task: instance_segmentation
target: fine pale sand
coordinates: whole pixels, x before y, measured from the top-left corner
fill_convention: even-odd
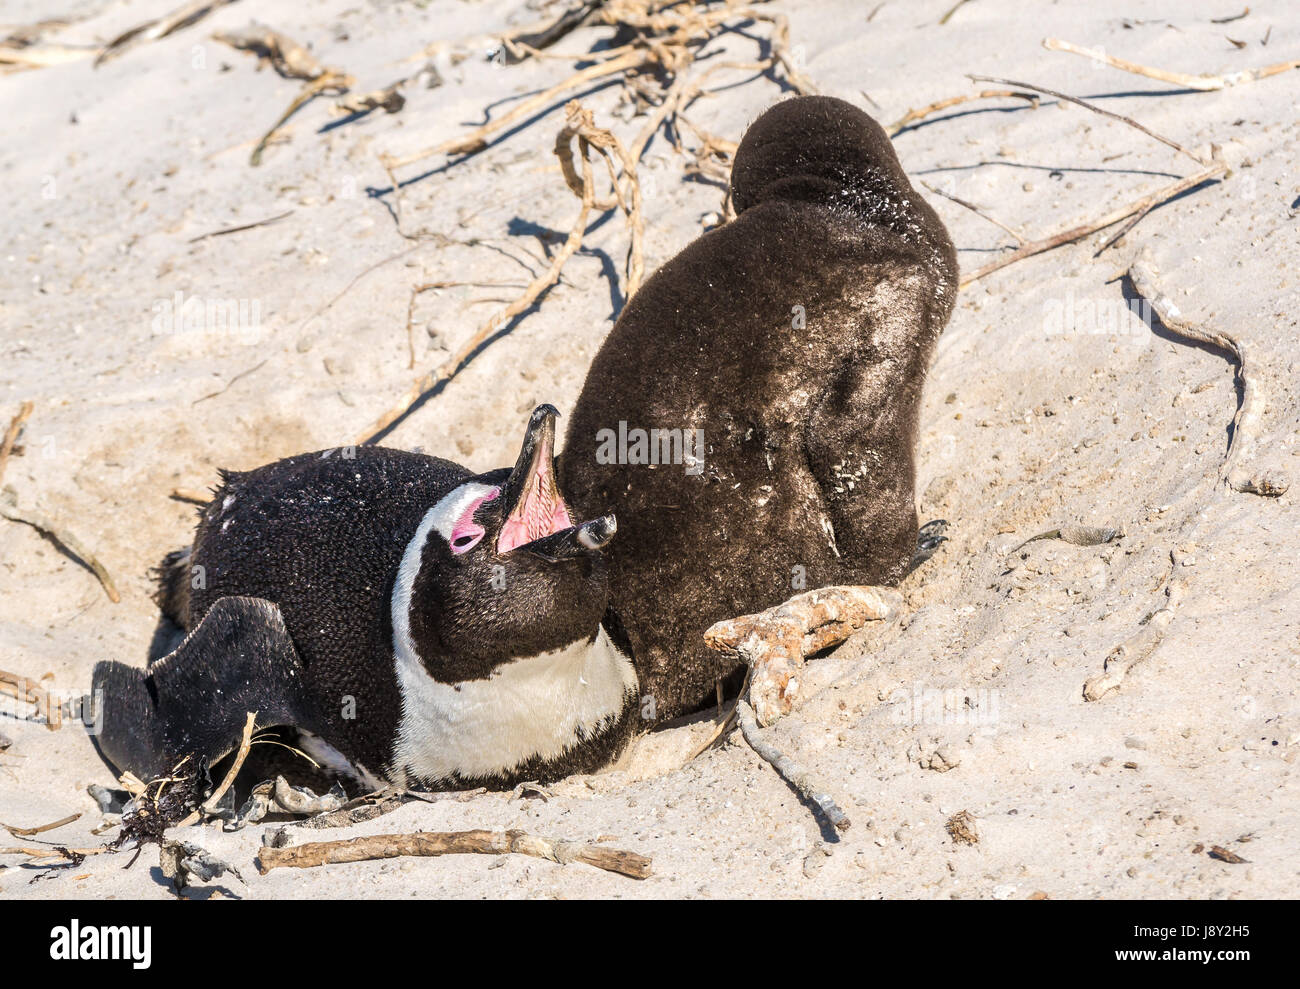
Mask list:
[[[826,781],[854,823],[836,842],[738,735],[683,767],[637,782],[623,772],[565,780],[546,799],[499,794],[410,806],[328,838],[393,831],[513,828],[570,839],[596,839],[652,857],[655,876],[645,881],[520,856],[399,859],[258,874],[252,864],[264,827],[226,835],[213,825],[179,833],[240,868],[248,886],[223,878],[216,896],[717,897],[1273,897],[1294,895],[1300,870],[1300,648],[1295,499],[1226,491],[1218,482],[1239,394],[1226,356],[1141,325],[1123,310],[1130,261],[1149,249],[1159,288],[1192,323],[1234,336],[1248,352],[1262,405],[1242,466],[1300,477],[1297,404],[1300,138],[1295,73],[1201,93],[1043,48],[1050,36],[1184,74],[1228,73],[1298,57],[1300,12],[1285,0],[1252,0],[1248,17],[1216,25],[1243,5],[1207,0],[1040,5],[978,0],[938,23],[952,1],[785,0],[765,7],[789,15],[792,61],[820,87],[890,122],[927,103],[976,90],[966,73],[1019,79],[1095,100],[1207,157],[1217,143],[1231,173],[1151,213],[1114,247],[1095,255],[1113,229],[990,274],[962,292],[928,381],[920,434],[918,496],[923,519],[947,518],[950,541],[904,585],[905,618],[864,632],[810,667],[804,703],[772,731],[775,742]],[[379,153],[405,154],[463,133],[570,74],[568,59],[491,65],[480,46],[435,57],[444,85],[408,88],[406,108],[333,126],[329,97],[308,105],[254,168],[248,154],[302,87],[210,37],[257,17],[358,78],[354,94],[378,89],[422,66],[401,60],[435,41],[456,41],[541,19],[558,8],[519,0],[235,4],[94,69],[88,57],[1,77],[0,430],[27,399],[35,406],[3,483],[85,542],[115,576],[123,600],[113,605],[92,575],[27,525],[0,520],[0,667],[84,691],[96,660],[143,662],[156,617],[147,570],[189,538],[195,510],[168,493],[212,485],[217,471],[349,442],[543,270],[578,214],[552,154],[564,98],[478,155],[449,166],[440,155],[403,171],[403,227],[443,235],[415,242],[398,235]],[[1047,97],[1036,109],[1011,99],[957,105],[896,136],[897,152],[913,180],[974,205],[1031,240],[1099,217],[1202,166],[1120,122]],[[623,294],[627,228],[617,212],[593,227],[556,288],[392,432],[386,443],[452,457],[479,471],[512,462],[525,414],[543,400],[569,410]],[[85,787],[114,781],[77,724],[57,730],[0,716],[0,822],[30,827],[82,812],[80,820],[37,838],[86,847],[101,819]],[[689,243],[722,205],[719,187],[684,176],[685,159],[660,135],[642,160],[647,272]],[[150,850],[130,871],[118,855],[98,856],[36,884],[22,856],[0,856],[0,897],[170,896]],[[41,43],[92,46],[176,7],[175,0],[11,0],[0,7],[5,32],[57,14],[71,21]],[[735,70],[716,73],[688,115],[696,126],[731,142],[783,89]],[[1106,697],[1086,702],[1083,686],[1162,604],[1170,574],[1184,591],[1157,647]],[[967,273],[1015,246],[1014,236],[948,198],[924,192],[948,224]],[[177,297],[243,302],[250,329],[168,321]],[[629,140],[642,128],[611,85],[579,93],[600,125]],[[1030,537],[1071,523],[1124,529],[1122,538],[1096,547]],[[406,330],[411,287],[435,281],[471,282],[416,299],[413,371]],[[755,59],[755,42],[734,32],[712,43],[720,61]],[[584,52],[610,29],[582,28],[552,50]],[[945,823],[966,810],[978,842],[955,843]],[[195,237],[289,213],[271,224],[197,241]],[[1245,861],[1210,858],[1217,845]]]

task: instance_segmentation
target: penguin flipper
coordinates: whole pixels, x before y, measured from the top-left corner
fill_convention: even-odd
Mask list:
[[[304,670],[278,607],[265,599],[250,597],[225,597],[213,604],[197,627],[168,655],[145,671],[117,662],[99,662],[93,673],[93,690],[101,715],[96,742],[104,758],[119,770],[149,781],[166,774],[182,757],[193,756],[209,766],[239,745],[248,713],[257,712],[257,728],[287,725],[312,729],[315,721],[304,693]]]

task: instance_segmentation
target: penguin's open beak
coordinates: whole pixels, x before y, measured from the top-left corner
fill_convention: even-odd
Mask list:
[[[560,413],[547,403],[535,409],[531,415],[516,464],[502,487],[503,503],[511,507],[498,538],[497,552],[502,554],[521,546],[547,559],[558,559],[603,547],[614,535],[616,524],[613,515],[590,521],[576,527],[555,481],[554,460],[555,422]]]

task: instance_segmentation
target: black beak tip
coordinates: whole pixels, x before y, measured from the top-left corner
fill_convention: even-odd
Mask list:
[[[544,403],[535,408],[530,417],[529,428],[534,428],[542,424],[548,419],[553,420],[559,418],[560,414],[556,407],[548,403]]]
[[[617,530],[617,523],[616,518],[612,513],[585,523],[578,528],[578,541],[588,549],[597,550],[601,549],[611,541]]]

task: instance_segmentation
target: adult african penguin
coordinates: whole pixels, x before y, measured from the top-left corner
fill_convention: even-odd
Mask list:
[[[904,576],[916,544],[915,452],[922,387],[937,339],[952,312],[958,281],[956,253],[942,222],[910,184],[883,129],[867,115],[838,98],[798,97],[776,104],[751,124],[736,153],[730,182],[737,219],[703,235],[658,270],[629,302],[596,355],[569,423],[560,464],[561,484],[578,511],[616,514],[621,532],[608,552],[610,608],[605,625],[634,658],[642,690],[660,720],[713,704],[716,680],[738,677],[737,661],[707,650],[701,634],[714,622],[775,606],[801,590],[836,584],[894,584]],[[674,444],[692,451],[700,440],[693,463],[666,463]],[[635,430],[651,439],[639,451],[621,444]]]
[[[615,534],[615,520],[605,515],[577,525],[556,484],[553,463],[555,408],[542,405],[532,414],[516,465],[477,476],[447,460],[375,446],[303,454],[245,473],[228,473],[201,515],[192,549],[170,556],[163,569],[158,603],[189,634],[173,652],[142,670],[115,662],[100,663],[93,674],[104,712],[98,745],[109,762],[146,780],[162,775],[187,754],[211,764],[239,744],[247,712],[256,712],[259,727],[286,725],[307,731],[343,756],[367,782],[442,788],[495,787],[595,770],[616,756],[635,726],[636,672],[600,626],[608,595],[602,550]]]

